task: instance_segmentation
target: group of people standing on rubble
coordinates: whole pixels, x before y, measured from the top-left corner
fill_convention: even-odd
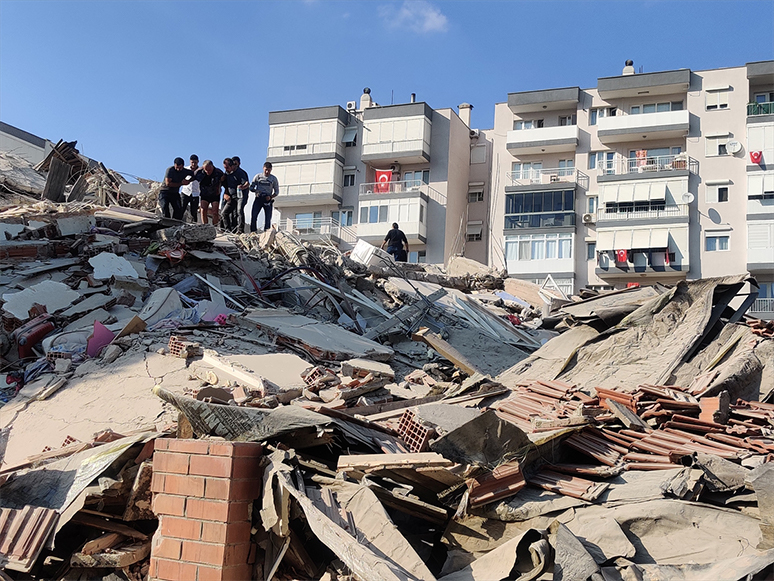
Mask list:
[[[183,158],[175,158],[173,166],[167,168],[159,195],[159,201],[164,217],[182,220],[185,213],[190,208],[192,222],[208,223],[210,218],[216,227],[221,223],[224,230],[243,233],[246,225],[245,211],[249,200],[249,193],[253,192],[255,196],[250,217],[250,232],[257,232],[257,219],[262,209],[264,213],[264,230],[270,229],[274,200],[279,192],[279,182],[272,172],[272,164],[268,161],[264,164],[262,173],[256,174],[251,182],[247,173],[241,167],[241,159],[237,156],[223,159],[223,170],[218,169],[211,160],[205,160],[200,168],[198,155],[192,154],[190,158],[190,164],[185,167]]]

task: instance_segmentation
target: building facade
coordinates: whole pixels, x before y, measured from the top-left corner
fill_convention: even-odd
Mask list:
[[[739,67],[703,71],[679,70],[637,74],[630,60],[620,76],[598,78],[595,88],[566,87],[509,94],[507,102],[495,104],[494,130],[485,132],[493,143],[490,209],[489,263],[506,269],[514,277],[541,283],[549,273],[565,292],[575,292],[580,288],[617,288],[631,284],[673,283],[682,280],[750,271],[760,283],[760,293],[752,311],[762,316],[774,316],[774,104],[774,61],[755,62]]]
[[[6,151],[14,154],[27,160],[30,164],[35,165],[43,161],[50,151],[54,148],[54,144],[50,141],[8,124],[0,121],[0,151]]]

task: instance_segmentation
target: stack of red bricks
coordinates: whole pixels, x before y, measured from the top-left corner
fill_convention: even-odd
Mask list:
[[[156,439],[153,460],[153,509],[159,519],[159,527],[154,537],[151,555],[150,581],[241,581],[251,578],[251,544],[250,540],[252,501],[259,497],[261,489],[261,472],[260,465],[262,450],[261,444],[185,439]]]

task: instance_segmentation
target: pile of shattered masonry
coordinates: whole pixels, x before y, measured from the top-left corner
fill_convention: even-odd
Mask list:
[[[0,579],[109,580],[285,579],[432,580],[566,579],[570,580],[771,579],[774,568],[774,326],[745,316],[756,283],[747,274],[573,296],[517,280],[461,257],[441,266],[397,264],[363,241],[345,256],[330,241],[302,242],[290,231],[225,236],[210,225],[176,222],[126,202],[97,175],[103,200],[57,202],[44,194],[50,180],[14,159],[15,181],[3,180],[0,253],[2,383],[0,415]]]

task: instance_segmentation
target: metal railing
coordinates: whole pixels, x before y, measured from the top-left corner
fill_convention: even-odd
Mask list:
[[[747,108],[747,116],[766,115],[774,114],[774,102],[768,102],[758,103],[754,102],[752,103],[748,103]]]
[[[660,156],[653,156],[637,158],[626,158],[614,163],[612,172],[608,163],[605,168],[599,167],[599,175],[614,175],[643,174],[655,172],[669,172],[688,169],[691,173],[698,174],[698,161],[682,153],[681,154]]]
[[[357,240],[357,235],[354,228],[340,225],[338,221],[334,220],[332,217],[323,218],[301,219],[297,220],[288,218],[280,221],[279,226],[279,230],[290,232],[302,239],[309,236],[313,236],[334,237],[349,243],[355,243]]]
[[[390,195],[408,193],[423,193],[433,200],[441,204],[446,204],[446,196],[420,180],[405,180],[399,181],[364,183],[359,185],[359,195],[373,194]]]
[[[280,185],[280,195],[300,195],[323,194],[329,194],[335,192],[340,192],[341,186],[337,186],[332,182],[314,182],[316,183],[300,184],[296,184]]]
[[[429,144],[423,139],[412,139],[414,140],[393,141],[389,141],[377,143],[364,143],[362,147],[362,155],[386,154],[407,152],[414,151],[425,151],[429,150]]]
[[[686,204],[679,204],[666,206],[660,209],[637,210],[635,205],[631,210],[627,209],[616,208],[615,211],[607,208],[600,208],[597,212],[597,221],[619,221],[649,219],[658,219],[666,217],[689,217],[689,206]]]
[[[329,153],[343,153],[343,146],[335,142],[327,142],[323,143],[314,143],[298,145],[278,146],[268,147],[268,157],[274,157],[310,155]]]
[[[504,229],[529,228],[572,226],[576,224],[576,216],[575,212],[556,212],[552,213],[513,214],[505,214]]]
[[[516,185],[520,186],[525,185],[562,183],[579,184],[583,189],[588,189],[589,181],[589,176],[574,168],[552,168],[544,169],[531,169],[514,172],[508,172],[507,176],[512,185]]]
[[[774,298],[757,298],[754,302],[749,311],[756,313],[770,312],[774,312]]]

